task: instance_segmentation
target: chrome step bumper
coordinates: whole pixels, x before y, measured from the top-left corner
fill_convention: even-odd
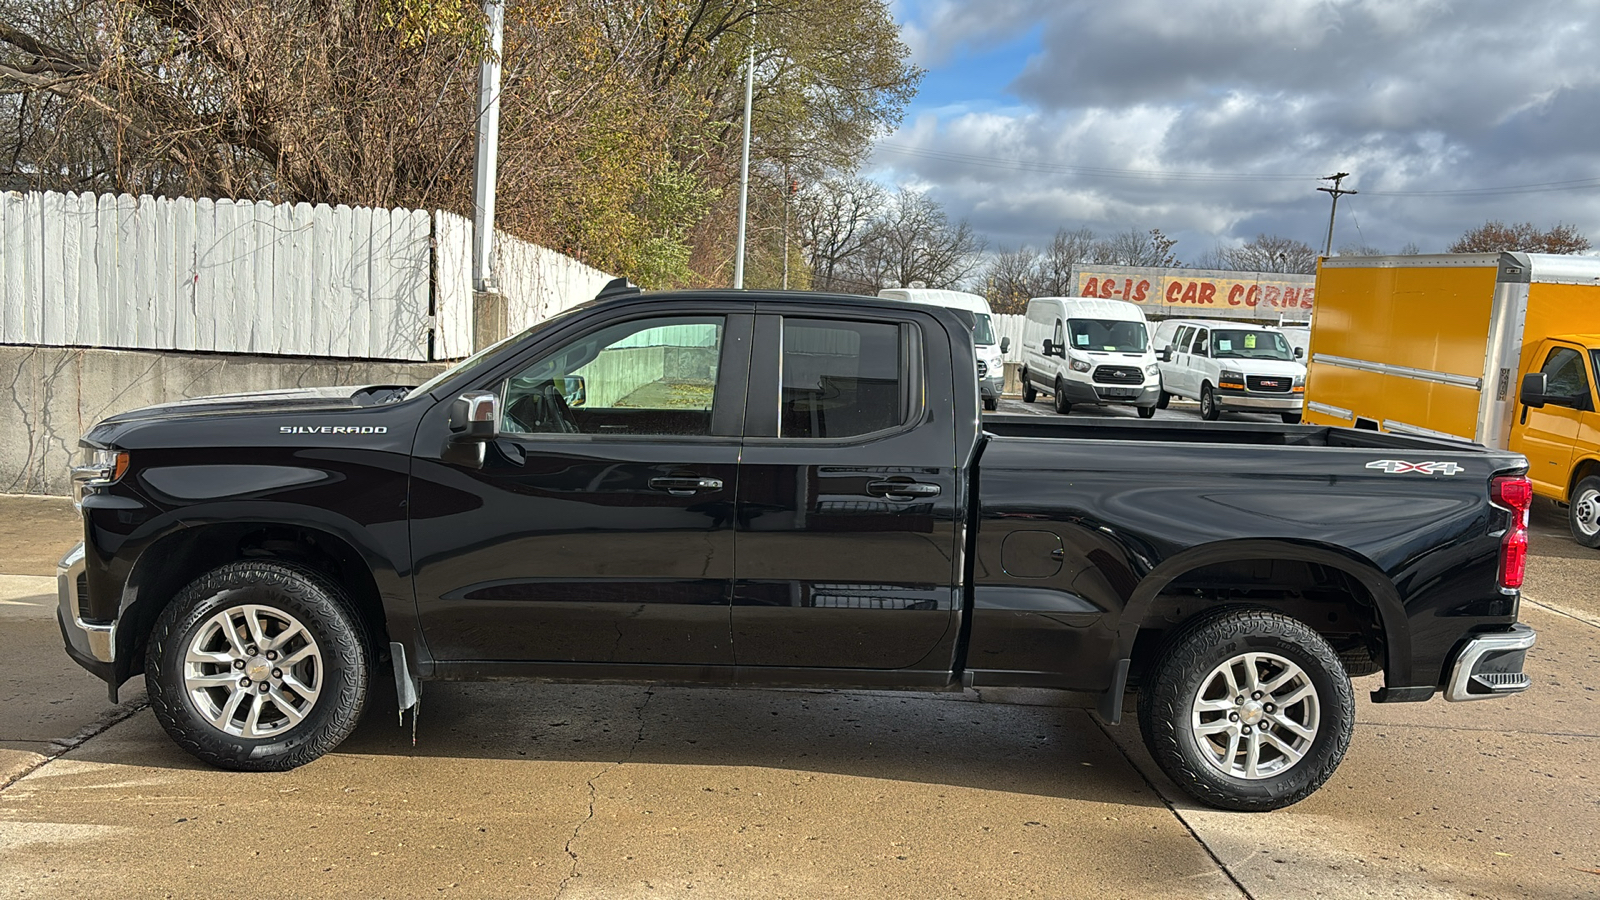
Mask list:
[[[1525,653],[1535,644],[1536,634],[1529,626],[1518,623],[1509,632],[1478,635],[1471,639],[1460,652],[1454,664],[1445,692],[1446,699],[1452,701],[1476,700],[1520,692],[1532,686],[1532,679],[1523,672]]]

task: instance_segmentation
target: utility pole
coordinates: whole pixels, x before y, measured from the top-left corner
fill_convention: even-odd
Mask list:
[[[493,263],[502,48],[503,44],[503,0],[483,0],[489,39],[488,51],[480,66],[474,192],[472,286],[474,292],[473,315],[473,350],[479,349],[503,338],[506,328],[505,304],[499,294]]]
[[[1359,192],[1355,190],[1342,190],[1340,186],[1343,179],[1349,177],[1350,173],[1342,172],[1319,179],[1334,182],[1332,187],[1318,187],[1318,191],[1329,193],[1332,199],[1332,204],[1324,254],[1325,258],[1331,256],[1331,245],[1338,199],[1343,194],[1355,195]]]
[[[748,200],[752,100],[753,96],[753,73],[755,57],[754,34],[754,4],[752,0],[751,31],[748,54],[745,88],[742,160],[734,278],[733,288],[742,289],[744,285],[744,269],[746,242],[746,227]]]

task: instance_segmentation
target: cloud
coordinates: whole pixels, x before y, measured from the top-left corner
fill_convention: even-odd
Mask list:
[[[1393,251],[1409,241],[1435,251],[1488,218],[1573,223],[1600,242],[1600,189],[1467,196],[1442,192],[1600,177],[1600,4],[1592,0],[1529,0],[1513,9],[1483,0],[1143,0],[986,3],[979,0],[902,0],[906,32],[923,66],[947,66],[1037,29],[1038,51],[1016,63],[1003,104],[942,96],[937,109],[914,109],[902,129],[885,139],[872,164],[881,178],[924,180],[955,217],[966,216],[996,244],[1044,243],[1058,227],[1088,226],[1100,232],[1157,227],[1180,237],[1179,254],[1193,257],[1216,245],[1272,231],[1321,247],[1329,205],[1315,177],[1345,170],[1359,195],[1342,200],[1336,245],[1360,241]]]

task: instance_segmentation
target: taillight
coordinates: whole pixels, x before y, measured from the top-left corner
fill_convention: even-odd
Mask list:
[[[1520,588],[1523,582],[1526,568],[1529,514],[1533,492],[1531,482],[1525,475],[1495,477],[1490,482],[1491,499],[1495,504],[1512,512],[1512,524],[1503,537],[1500,556],[1499,584],[1503,588],[1511,589]]]

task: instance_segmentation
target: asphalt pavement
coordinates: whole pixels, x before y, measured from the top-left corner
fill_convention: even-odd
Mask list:
[[[333,754],[289,774],[232,774],[204,768],[165,738],[133,682],[114,708],[99,682],[66,659],[53,618],[54,582],[39,570],[77,530],[65,501],[0,497],[0,570],[29,569],[0,577],[0,897],[331,897],[784,897],[1563,898],[1600,896],[1600,602],[1600,553],[1573,544],[1553,504],[1536,506],[1524,618],[1541,634],[1527,664],[1536,686],[1521,696],[1470,704],[1360,705],[1352,750],[1328,786],[1295,807],[1267,814],[1224,813],[1195,806],[1158,774],[1130,724],[1109,728],[1048,692],[972,692],[951,695],[611,686],[428,683],[417,731],[397,724],[391,687],[382,682],[358,731]],[[1377,676],[1358,681],[1359,697],[1382,682]]]

